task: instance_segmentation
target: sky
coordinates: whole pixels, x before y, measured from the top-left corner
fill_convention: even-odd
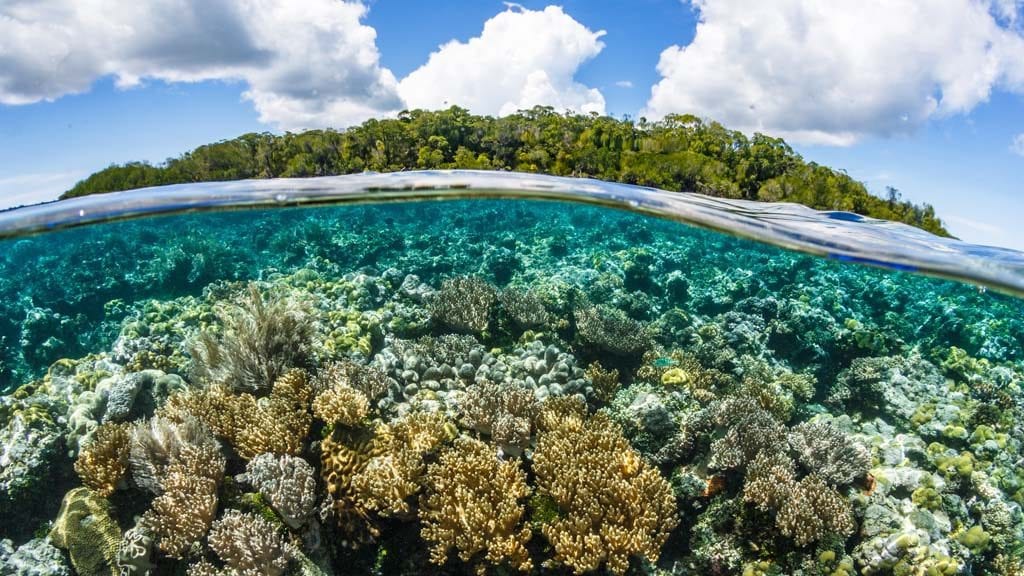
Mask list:
[[[722,122],[729,128],[784,137],[805,159],[844,170],[880,195],[891,185],[910,201],[931,203],[954,235],[971,242],[1024,249],[1024,0],[568,0],[561,2],[338,0],[287,0],[160,0],[129,4],[114,0],[7,0],[0,4],[0,207],[52,199],[85,176],[112,163],[140,160],[158,163],[203,144],[251,132],[351,126],[372,117],[390,117],[405,108],[443,108],[455,103],[479,114],[501,115],[541,103],[565,110],[657,119],[669,113],[690,113]]]

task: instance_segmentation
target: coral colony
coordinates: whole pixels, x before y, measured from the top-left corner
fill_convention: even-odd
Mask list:
[[[955,283],[831,262],[635,214],[600,208],[527,201],[461,201],[194,215],[109,224],[5,242],[0,259],[0,517],[0,574],[70,575],[591,574],[724,575],[1024,575],[1024,307],[1022,301]]]

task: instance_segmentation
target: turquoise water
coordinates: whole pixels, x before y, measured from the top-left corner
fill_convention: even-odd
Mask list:
[[[857,260],[951,275],[922,249],[899,257],[852,250],[845,218],[823,217],[834,234],[804,232],[817,246],[832,246],[836,258],[825,259],[637,212],[565,201],[450,199],[190,213],[104,223],[0,240],[0,540],[0,573],[79,574],[393,574],[550,573],[749,574],[1017,574],[1024,565],[1022,422],[1024,367],[1024,300],[976,285],[843,262]],[[1014,290],[1014,253],[993,251],[991,261],[961,261],[979,282]],[[948,244],[968,256],[981,249]]]

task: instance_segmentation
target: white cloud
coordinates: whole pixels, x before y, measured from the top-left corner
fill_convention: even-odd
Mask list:
[[[0,177],[0,209],[55,200],[61,194],[87,175],[87,173],[75,171],[47,173],[34,173]]]
[[[535,12],[510,3],[508,9],[485,22],[481,35],[464,42],[450,41],[431,54],[428,61],[400,82],[398,90],[408,107],[434,109],[456,104],[482,114],[507,114],[539,104],[549,105],[560,111],[567,110],[604,113],[605,101],[601,92],[574,81],[574,75],[581,64],[597,55],[605,46],[600,40],[605,31],[591,31],[555,5]]]
[[[1024,91],[1024,39],[1015,27],[1021,3],[1010,0],[937,0],[925,2],[882,0],[780,0],[772,3],[755,0],[692,0],[700,16],[694,40],[688,46],[672,46],[663,51],[657,68],[663,79],[654,86],[644,114],[656,119],[668,113],[691,113],[707,116],[744,131],[763,131],[799,142],[848,145],[867,135],[888,135],[911,132],[931,117],[967,112],[987,99],[994,88]]]
[[[115,76],[118,86],[130,87],[150,79],[180,82],[211,80],[241,80],[248,86],[243,96],[253,102],[262,121],[287,129],[322,126],[343,126],[401,108],[395,77],[379,64],[375,29],[360,23],[367,9],[360,2],[332,0],[306,0],[299,6],[286,0],[159,0],[155,2],[122,2],[115,0],[9,0],[0,5],[0,104],[24,104],[88,90],[94,81],[103,76]]]
[[[615,83],[616,86],[622,88],[633,88],[633,82],[629,80],[621,80],[616,82]]]
[[[1016,135],[1013,139],[1011,143],[1010,150],[1014,153],[1020,156],[1024,157],[1024,132]]]

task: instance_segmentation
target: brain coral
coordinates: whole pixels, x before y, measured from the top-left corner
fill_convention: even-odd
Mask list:
[[[421,503],[422,538],[431,544],[431,561],[442,566],[453,548],[461,560],[469,562],[482,553],[482,563],[477,565],[477,574],[486,573],[487,565],[500,566],[504,564],[526,573],[533,567],[525,546],[531,535],[529,528],[522,525],[525,507],[521,501],[531,493],[517,459],[502,461],[497,458],[495,449],[480,441],[464,437],[455,441],[454,446],[442,453],[437,463],[429,465],[426,476],[427,492]]]
[[[661,548],[678,522],[673,494],[669,483],[630,446],[617,426],[601,414],[586,419],[570,416],[544,419],[555,426],[539,434],[533,465],[539,493],[552,499],[560,514],[540,528],[555,550],[554,562],[568,567],[578,574],[599,569],[603,562],[611,573],[622,574],[628,568],[630,556],[638,556],[653,562],[657,560]]]
[[[52,542],[58,547],[68,551],[73,566],[79,575],[85,576],[118,575],[116,560],[121,537],[120,529],[111,515],[111,508],[108,501],[84,487],[79,487],[68,492],[65,496],[57,519],[49,535]]]

